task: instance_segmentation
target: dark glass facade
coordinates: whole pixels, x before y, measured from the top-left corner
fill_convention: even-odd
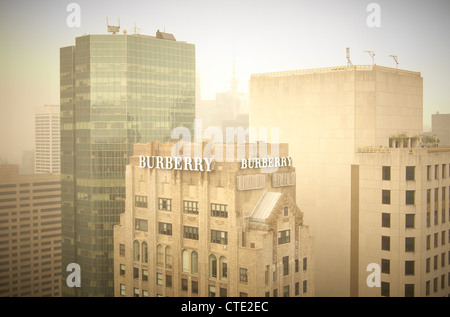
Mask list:
[[[87,35],[76,38],[76,46],[60,48],[61,146],[62,217],[63,296],[113,296],[113,226],[119,223],[120,213],[124,212],[125,192],[125,170],[134,143],[146,143],[152,141],[169,141],[173,128],[182,126],[190,129],[192,136],[195,113],[195,48],[193,44],[167,39],[135,34],[128,35],[110,34],[106,35]],[[81,288],[68,288],[65,281],[69,273],[64,270],[69,263],[78,263],[81,268]]]

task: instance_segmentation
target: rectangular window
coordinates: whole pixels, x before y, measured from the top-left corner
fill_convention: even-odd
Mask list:
[[[120,264],[120,274],[121,276],[125,275],[125,264]]]
[[[139,279],[139,268],[135,267],[133,267],[133,278],[135,279]]]
[[[441,289],[444,289],[445,287],[445,275],[441,275]]]
[[[390,295],[390,284],[387,282],[381,282],[381,296],[389,297]]]
[[[382,204],[390,204],[390,190],[382,190]]]
[[[300,292],[300,289],[299,282],[296,282],[295,285],[295,296],[298,296]]]
[[[442,178],[446,178],[446,166],[444,163],[442,166]]]
[[[181,291],[188,291],[188,279],[186,278],[182,278],[181,281]]]
[[[216,287],[212,285],[209,285],[209,289],[208,292],[209,297],[215,297],[216,295]]]
[[[382,242],[381,249],[386,251],[390,251],[390,237],[388,236],[382,236]]]
[[[289,256],[285,256],[282,258],[283,268],[283,276],[285,276],[289,275]]]
[[[156,281],[157,285],[161,285],[162,287],[163,283],[163,274],[161,273],[156,273]]]
[[[414,297],[414,284],[405,284],[405,297]]]
[[[431,225],[431,213],[428,211],[426,214],[426,223],[427,227],[430,227]]]
[[[135,230],[143,231],[148,232],[148,221],[144,219],[141,219],[135,218]]]
[[[142,297],[149,297],[149,294],[147,290],[142,290]]]
[[[134,288],[134,297],[139,297],[140,293],[138,288]]]
[[[385,180],[390,181],[391,177],[390,178],[391,167],[389,166],[382,166],[382,180]]]
[[[442,246],[445,245],[445,231],[442,231],[441,234],[441,244]]]
[[[240,282],[248,282],[248,270],[245,268],[240,268]]]
[[[126,295],[126,291],[125,286],[124,284],[120,284],[120,295],[124,296]]]
[[[438,278],[436,278],[438,277],[434,278],[433,282],[433,286],[434,292],[437,292],[438,290]]]
[[[415,191],[413,190],[407,190],[406,193],[405,201],[406,205],[414,205],[415,203]]]
[[[167,211],[171,211],[172,209],[172,203],[171,205],[172,200],[170,199],[163,198],[159,198],[158,201],[158,206],[159,210]]]
[[[303,260],[303,271],[306,271],[307,269],[307,260],[309,259],[305,258]]]
[[[415,248],[415,238],[413,237],[406,237],[405,240],[405,252],[414,252]]]
[[[184,226],[183,229],[183,237],[189,239],[198,240],[199,238],[199,229],[196,227]]]
[[[407,166],[406,169],[406,181],[414,181],[415,179],[415,167],[413,166]]]
[[[284,212],[284,215],[285,217],[288,216],[288,208],[289,210],[288,206],[284,206],[284,210],[283,208]]]
[[[168,223],[159,222],[158,225],[158,233],[160,234],[167,235],[171,236],[172,234],[172,224]]]
[[[289,285],[287,285],[283,287],[283,295],[284,297],[288,297],[290,296],[289,292],[290,293]]]
[[[296,258],[294,264],[295,262],[295,273],[299,272],[299,260],[297,259]]]
[[[268,285],[269,281],[269,275],[270,267],[271,266],[267,265],[265,267],[265,284]]]
[[[414,261],[405,261],[405,275],[414,275]]]
[[[428,165],[427,168],[427,180],[431,180],[431,165]]]
[[[303,283],[303,293],[307,293],[307,280],[304,280]]]
[[[435,255],[434,258],[434,270],[437,270],[438,268],[438,255]]]
[[[119,246],[120,256],[125,256],[125,246],[124,244],[120,244]]]
[[[288,243],[290,242],[290,231],[289,229],[287,230],[278,231],[278,245]]]
[[[198,202],[196,201],[186,201],[186,199],[183,203],[183,207],[184,213],[193,214],[198,214],[199,209],[198,208]]]
[[[146,269],[142,269],[142,280],[144,281],[148,281],[148,270]]]
[[[278,289],[274,289],[273,292],[273,297],[278,297]]]
[[[438,246],[438,233],[435,233],[434,236],[434,248],[437,248]]]
[[[390,260],[388,259],[382,259],[381,262],[381,272],[386,274],[390,274]]]
[[[147,196],[145,196],[135,195],[135,207],[147,208],[148,207]]]
[[[219,204],[211,203],[211,216],[214,217],[228,218],[228,216],[227,205],[223,204]]]
[[[219,292],[219,296],[222,297],[227,297],[227,289],[222,287],[220,287]]]
[[[382,227],[385,227],[390,228],[390,214],[388,213],[382,213]]]
[[[439,173],[438,168],[439,170],[439,165],[435,165],[435,179],[438,179],[439,177]]]
[[[415,224],[415,215],[413,214],[406,214],[405,217],[405,227],[408,228],[414,228]]]
[[[426,273],[429,273],[431,269],[431,258],[427,258],[426,261]]]
[[[166,287],[171,288],[172,286],[172,275],[166,274]]]
[[[430,281],[428,281],[430,280],[426,281],[426,296],[429,296],[430,294]]]
[[[211,230],[211,241],[212,243],[216,243],[226,245],[228,244],[228,233],[223,231]]]
[[[195,280],[191,281],[191,290],[192,294],[198,294],[198,281],[193,281]]]

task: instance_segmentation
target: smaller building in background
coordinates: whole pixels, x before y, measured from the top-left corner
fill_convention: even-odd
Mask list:
[[[60,107],[57,105],[46,105],[44,106],[35,107],[35,173],[39,174],[48,173],[60,174],[60,154]]]
[[[432,136],[438,139],[440,145],[450,145],[450,114],[440,114],[438,111],[437,113],[432,115]]]
[[[19,175],[19,165],[0,165],[0,297],[10,296],[29,297],[56,297],[61,296],[61,190],[60,175],[47,174]]]
[[[270,165],[266,155],[259,150],[250,156],[250,149],[256,149],[256,145],[249,144],[241,145],[229,144],[215,146],[215,153],[234,153],[235,159],[230,162],[224,160],[211,162],[212,166],[209,172],[207,166],[187,163],[191,161],[198,162],[206,158],[189,156],[177,163],[171,154],[174,144],[153,142],[149,144],[134,144],[134,152],[126,171],[126,208],[114,230],[114,296],[217,297],[314,296],[314,262],[312,242],[308,226],[303,224],[303,215],[295,201],[296,171],[288,157],[287,144],[279,144],[279,157],[269,161],[281,163],[277,169],[254,168],[257,160],[264,166]],[[244,153],[247,165],[236,159],[238,153]],[[147,159],[144,168],[142,157]],[[169,162],[175,162],[171,170]],[[155,168],[148,168],[149,164]]]

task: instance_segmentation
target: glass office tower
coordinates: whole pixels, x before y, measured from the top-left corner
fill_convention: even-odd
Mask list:
[[[125,169],[135,143],[146,143],[152,141],[170,141],[172,128],[183,126],[193,131],[195,108],[195,45],[176,41],[172,34],[158,32],[155,37],[137,34],[86,35],[76,38],[76,45],[60,49],[61,145],[62,225],[63,296],[113,296],[113,225],[118,224],[120,215],[124,210],[125,194]],[[68,288],[66,278],[72,272],[65,272],[69,263],[78,263],[81,268],[81,288]]]

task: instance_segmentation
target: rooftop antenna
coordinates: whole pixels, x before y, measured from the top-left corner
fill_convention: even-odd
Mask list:
[[[142,30],[136,26],[136,21],[134,24],[134,34],[140,34],[138,33]]]
[[[106,17],[107,27],[107,32],[114,34],[115,34],[120,31],[120,19],[118,19],[118,23],[119,25],[117,26],[109,25],[108,21],[108,17]]]
[[[350,48],[346,48],[346,54],[347,62],[348,66],[353,66],[352,62],[351,64],[350,55]]]
[[[363,51],[365,52],[369,54],[370,54],[370,55],[372,59],[372,65],[375,66],[374,59],[375,53],[372,51]]]
[[[393,58],[396,64],[396,68],[398,71],[398,63],[399,65],[398,60],[397,56],[393,55],[388,55]]]

